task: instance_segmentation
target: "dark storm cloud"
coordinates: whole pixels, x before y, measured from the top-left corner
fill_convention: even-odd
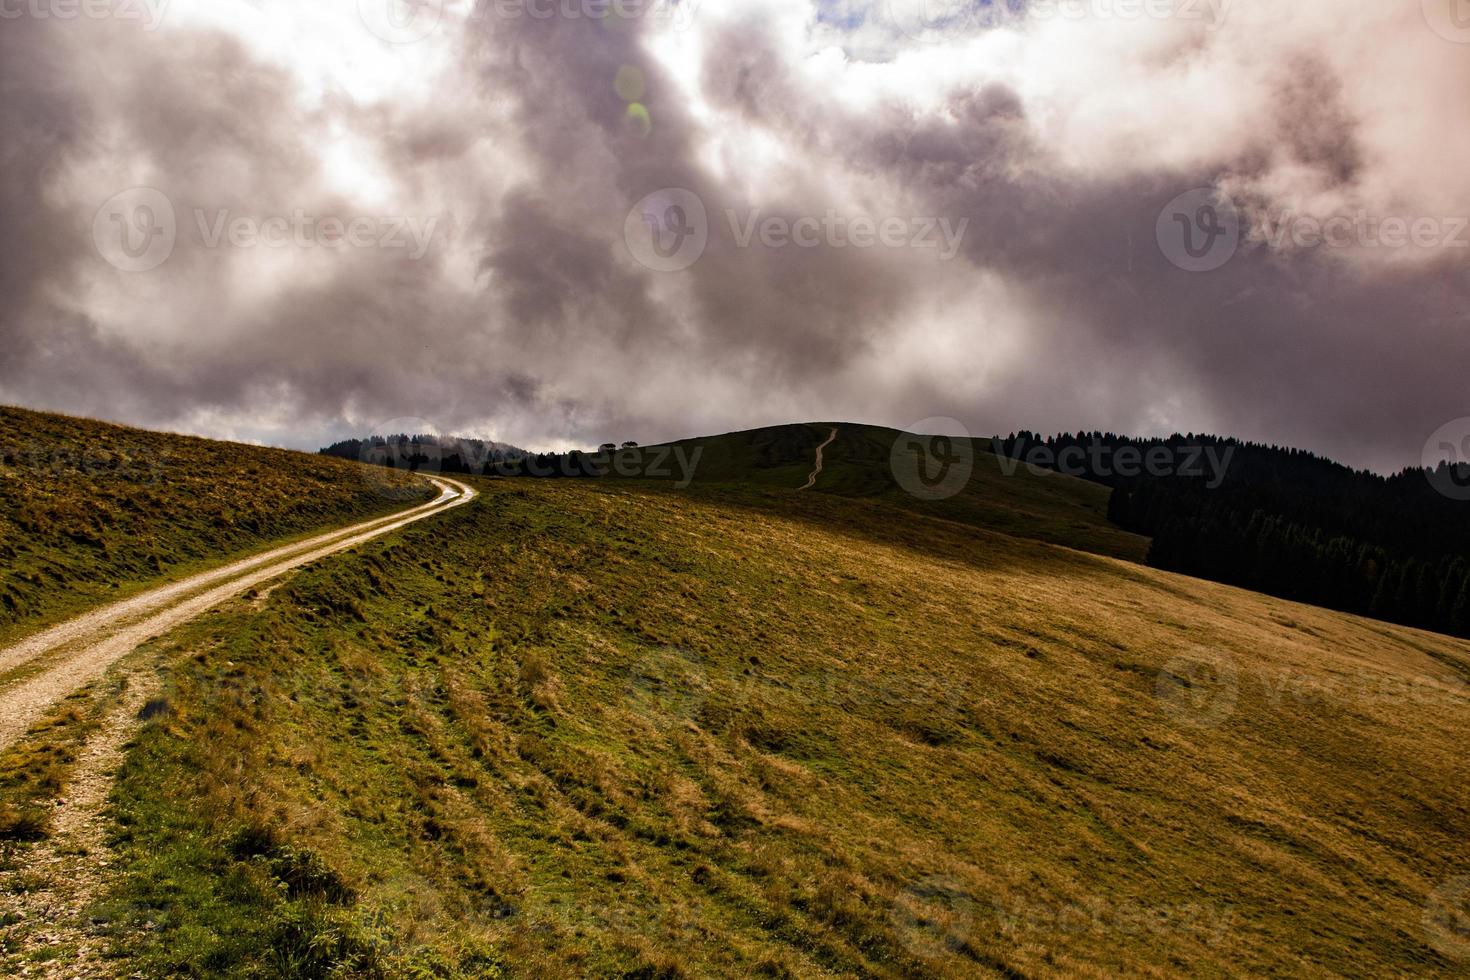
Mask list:
[[[1214,131],[1190,118],[1211,150],[1163,150],[1170,130],[1130,87],[1187,102],[1128,76],[1095,79],[1077,98],[1118,87],[1110,120],[1065,119],[1083,134],[1059,137],[1059,110],[1035,93],[1077,84],[1064,75],[1037,86],[1034,72],[1063,72],[1089,49],[1046,25],[1020,42],[1055,56],[1004,70],[953,55],[824,69],[798,54],[802,19],[756,5],[698,12],[698,58],[662,57],[681,48],[649,20],[478,15],[419,46],[352,48],[363,58],[446,54],[402,72],[387,95],[316,82],[310,55],[289,59],[220,26],[183,21],[155,34],[123,36],[116,24],[6,22],[1,113],[7,179],[0,195],[9,235],[0,262],[5,301],[0,396],[35,405],[312,445],[403,415],[516,442],[594,442],[620,435],[647,440],[808,417],[846,417],[899,425],[944,413],[982,432],[1012,428],[1216,429],[1330,451],[1352,462],[1385,467],[1415,462],[1427,433],[1466,411],[1457,366],[1467,362],[1465,253],[1404,261],[1248,240],[1222,269],[1198,275],[1172,265],[1154,238],[1160,209],[1187,189],[1219,187],[1264,210],[1291,199],[1315,215],[1367,206],[1412,216],[1418,204],[1385,196],[1414,147],[1384,150],[1393,115],[1350,73],[1351,54],[1280,41],[1280,56],[1257,55],[1260,32],[1173,31],[1140,46],[1136,72],[1185,86],[1192,71],[1238,72],[1238,94],[1198,85],[1200,114],[1224,120]],[[195,213],[270,217],[300,210],[319,215],[389,214],[435,224],[428,248],[416,259],[400,248],[244,250],[207,245]],[[910,249],[741,245],[740,224],[772,217],[791,223],[832,213],[968,222],[954,262]],[[91,241],[92,214],[112,193],[141,183],[164,190],[179,212],[180,240],[165,266],[135,275],[108,267]],[[709,242],[698,262],[678,273],[645,269],[623,238],[633,203],[661,188],[690,189],[707,207]],[[1090,132],[1136,132],[1137,152],[1116,151]],[[1304,39],[1332,40],[1306,16],[1292,23]],[[1101,32],[1095,44],[1128,57],[1129,45]]]
[[[910,113],[898,102],[860,116],[802,111],[813,106],[760,43],[731,36],[716,46],[740,55],[706,68],[706,93],[721,98],[754,126],[781,120],[808,129],[796,138],[830,146],[856,170],[887,177],[907,188],[933,213],[972,217],[964,253],[977,268],[1000,273],[1027,297],[1032,335],[1029,361],[1000,390],[964,400],[944,399],[956,416],[997,426],[1158,428],[1156,403],[1172,396],[1185,400],[1197,425],[1326,450],[1355,463],[1389,467],[1416,461],[1426,433],[1467,411],[1458,375],[1469,354],[1465,252],[1436,263],[1365,269],[1321,248],[1288,255],[1249,241],[1223,269],[1205,276],[1173,267],[1155,241],[1155,220],[1175,194],[1266,175],[1283,155],[1290,166],[1319,172],[1323,188],[1352,185],[1364,169],[1356,123],[1329,68],[1311,52],[1301,52],[1267,80],[1274,89],[1266,131],[1241,140],[1235,153],[1208,169],[1125,176],[1058,174],[1031,139],[1022,99],[999,83],[953,92],[944,115]],[[1268,209],[1272,200],[1244,198],[1240,203]]]
[[[1355,144],[1356,121],[1343,103],[1340,83],[1318,58],[1304,54],[1289,63],[1279,83],[1277,101],[1276,136],[1280,146],[1301,164],[1322,170],[1336,183],[1349,185],[1362,170],[1361,149]]]
[[[435,254],[410,262],[402,251],[364,249],[342,257],[300,256],[318,267],[307,277],[290,275],[294,257],[284,256],[285,270],[260,269],[264,283],[251,283],[238,252],[208,244],[217,216],[359,215],[322,181],[314,146],[326,110],[301,110],[288,76],[252,58],[236,40],[211,31],[142,37],[131,50],[110,45],[111,25],[23,20],[6,23],[5,215],[12,231],[5,253],[6,350],[0,377],[5,392],[30,404],[168,425],[201,410],[248,417],[266,407],[286,408],[310,429],[301,442],[314,441],[349,402],[366,403],[370,415],[464,416],[459,399],[494,402],[496,381],[516,378],[515,398],[535,390],[504,365],[475,369],[475,305],[440,288]],[[137,277],[104,264],[90,239],[92,213],[109,195],[139,182],[163,190],[177,210],[179,240],[165,266]],[[100,311],[71,311],[63,291],[83,283],[102,295],[154,294],[145,321],[123,332]],[[71,203],[53,206],[53,185],[91,158],[80,192]]]
[[[995,85],[961,101],[954,123],[938,124],[888,116],[881,132],[853,120],[847,153],[921,193],[936,213],[973,216],[964,253],[977,267],[1000,272],[1029,296],[1034,357],[1023,386],[1043,396],[1008,390],[975,406],[952,403],[960,418],[996,419],[1001,426],[1110,427],[1133,431],[1151,427],[1149,393],[1183,392],[1202,421],[1239,434],[1325,450],[1355,462],[1389,467],[1416,459],[1424,434],[1467,411],[1457,374],[1470,359],[1464,312],[1470,307],[1464,261],[1371,272],[1350,269],[1322,250],[1284,257],[1260,243],[1246,243],[1224,268],[1204,276],[1171,266],[1155,240],[1155,218],[1175,194],[1223,182],[1230,169],[1124,179],[1067,180],[1037,172],[1015,97]],[[1299,162],[1323,167],[1334,183],[1349,180],[1356,166],[1351,127],[1320,88],[1309,113],[1296,82],[1283,94],[1282,123],[1295,137],[1285,144]]]

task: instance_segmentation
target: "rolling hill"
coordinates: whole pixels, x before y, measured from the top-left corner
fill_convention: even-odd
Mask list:
[[[895,445],[904,433],[884,427],[841,423],[815,423],[764,428],[637,449],[649,463],[664,448],[674,462],[664,464],[679,476],[677,460],[697,460],[689,487],[695,491],[717,487],[722,500],[753,503],[774,500],[778,509],[786,506],[787,495],[741,494],[741,489],[785,490],[803,486],[812,469],[815,450],[835,428],[835,440],[824,450],[825,465],[811,490],[866,502],[882,522],[901,520],[905,514],[917,514],[1141,562],[1149,549],[1147,539],[1119,529],[1107,520],[1109,489],[1060,474],[1005,467],[991,451],[990,439],[953,440],[960,460],[953,482],[921,497],[901,485],[895,473],[913,465],[901,446],[895,465]]]
[[[326,527],[384,514],[432,495],[423,480],[309,454],[173,435],[9,407],[0,407],[0,645],[101,602],[112,601],[226,558]]]
[[[482,496],[452,513],[322,562],[267,594],[230,603],[144,648],[132,669],[159,678],[161,692],[127,746],[107,813],[108,862],[75,929],[106,949],[105,969],[154,976],[783,976],[1452,975],[1470,966],[1464,902],[1470,895],[1470,645],[1147,568],[1123,559],[1138,546],[1099,517],[1106,491],[1063,478],[999,477],[980,464],[969,492],[924,502],[883,483],[886,432],[839,425],[814,491],[799,491],[831,426],[811,425],[707,439],[699,474],[683,491],[667,480],[471,480]],[[120,695],[105,684],[69,710],[89,719]],[[48,728],[0,759],[0,773],[57,734]],[[49,771],[62,794],[73,770],[63,761]],[[17,939],[10,965],[41,955]],[[45,955],[62,964],[77,951],[54,942]],[[24,869],[23,843],[6,858]]]

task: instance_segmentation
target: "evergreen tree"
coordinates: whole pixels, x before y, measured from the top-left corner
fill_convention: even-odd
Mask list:
[[[1454,609],[1451,621],[1451,633],[1463,637],[1470,636],[1470,575],[1467,575]]]

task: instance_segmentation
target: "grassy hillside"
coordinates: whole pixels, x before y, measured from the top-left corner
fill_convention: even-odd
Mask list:
[[[237,553],[257,549],[267,543],[385,513],[432,494],[421,481],[387,471],[367,471],[353,463],[311,455],[146,431],[87,420],[0,406],[0,643],[71,614]]]
[[[969,477],[957,494],[939,499],[923,499],[901,486],[896,476],[892,450],[901,432],[883,427],[842,423],[816,423],[765,428],[670,443],[667,448],[682,453],[664,464],[679,478],[678,458],[698,460],[691,485],[696,489],[717,488],[728,496],[734,487],[791,489],[803,486],[812,472],[815,450],[837,429],[836,439],[824,449],[824,466],[813,491],[884,504],[884,520],[903,520],[902,512],[917,513],[1141,562],[1147,553],[1148,539],[1120,530],[1106,519],[1110,489],[1056,473],[1034,473],[1025,467],[1006,467],[991,453],[989,439],[967,440],[958,448],[968,462]],[[661,447],[643,447],[642,458],[649,462]],[[785,495],[777,495],[778,506],[784,506]]]
[[[150,653],[167,666],[166,700],[133,742],[115,794],[112,883],[93,913],[114,946],[118,973],[193,976],[786,976],[1447,975],[1466,970],[1466,937],[1453,928],[1457,877],[1470,874],[1470,647],[1451,640],[1317,610],[905,510],[888,500],[774,489],[705,487],[692,492],[618,481],[486,481],[476,503],[306,571],[278,590],[176,633]]]

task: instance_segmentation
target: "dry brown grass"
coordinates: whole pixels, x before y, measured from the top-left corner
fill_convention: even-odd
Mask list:
[[[353,892],[343,912],[378,941],[369,958],[387,973],[429,962],[446,975],[827,976],[1407,975],[1465,970],[1454,935],[1425,924],[1437,888],[1470,871],[1469,654],[1466,644],[924,517],[884,523],[877,505],[806,494],[779,512],[769,497],[549,482],[488,485],[474,506],[301,576],[256,610],[243,606],[207,626],[223,647],[190,663],[169,695],[175,714],[142,737],[121,783],[124,871],[117,901],[158,928],[123,934],[124,947],[161,972],[217,964],[268,972],[280,920],[311,906],[239,885],[264,871],[216,845],[250,824],[320,858]],[[358,936],[333,919],[312,922],[333,936]]]

